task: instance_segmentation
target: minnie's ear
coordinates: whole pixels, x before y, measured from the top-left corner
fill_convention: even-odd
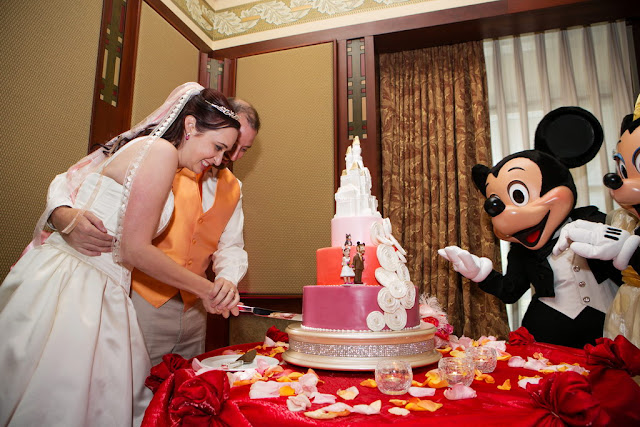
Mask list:
[[[472,167],[472,177],[475,184],[482,194],[486,196],[485,189],[486,191],[486,184],[487,178],[490,172],[490,168],[482,164],[478,164]]]
[[[544,117],[537,127],[535,135],[535,149],[551,155],[569,168],[579,167],[587,163],[595,157],[603,142],[603,130],[597,118],[587,111],[579,107],[561,107],[550,112]]]

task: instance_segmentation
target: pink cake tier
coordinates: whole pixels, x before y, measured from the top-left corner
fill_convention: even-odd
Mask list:
[[[344,284],[344,280],[340,276],[342,269],[342,247],[319,248],[316,253],[317,269],[317,285],[339,285]],[[376,247],[372,246],[365,246],[364,267],[362,278],[363,284],[370,285],[380,285],[375,278],[375,271],[380,265],[378,260]],[[355,256],[356,246],[351,246],[350,259]]]
[[[331,245],[335,247],[343,246],[345,242],[345,238],[346,234],[350,234],[352,243],[355,246],[357,242],[364,242],[366,246],[373,246],[370,235],[370,228],[373,223],[382,221],[380,214],[367,216],[335,217],[331,220]]]
[[[374,311],[382,311],[378,304],[378,294],[383,286],[344,285],[342,286],[303,286],[303,316],[302,327],[330,331],[370,331],[367,322],[367,316]],[[417,328],[420,324],[418,297],[416,292],[416,300],[412,308],[406,310],[407,318],[405,329]],[[385,326],[383,330],[390,331],[389,327]]]

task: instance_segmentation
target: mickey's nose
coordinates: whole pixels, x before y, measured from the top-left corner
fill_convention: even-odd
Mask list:
[[[501,213],[505,210],[505,204],[501,201],[499,197],[495,196],[490,196],[492,197],[487,198],[484,204],[484,209],[491,217],[495,217]]]
[[[623,184],[622,178],[619,175],[615,173],[607,173],[603,178],[603,182],[606,187],[615,190],[619,189]]]

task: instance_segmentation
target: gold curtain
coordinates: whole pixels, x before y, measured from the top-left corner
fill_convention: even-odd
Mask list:
[[[437,297],[454,329],[454,334],[477,338],[485,334],[505,338],[509,331],[505,306],[500,300],[480,290],[477,286],[454,271],[451,264],[436,253],[438,249],[451,245],[457,245],[479,256],[488,256],[499,269],[499,249],[488,216],[482,212],[484,199],[473,183],[470,170],[476,163],[491,164],[489,119],[485,65],[482,41],[380,55],[380,95],[383,191],[383,215],[390,218],[394,232],[409,255],[408,264],[412,279],[422,292]]]

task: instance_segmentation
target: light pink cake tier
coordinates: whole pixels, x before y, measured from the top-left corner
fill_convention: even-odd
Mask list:
[[[341,286],[316,286],[303,286],[303,316],[302,327],[324,330],[337,331],[369,331],[370,329],[367,324],[367,316],[373,311],[382,311],[378,304],[378,294],[382,286],[345,285]],[[405,329],[418,327],[420,323],[418,298],[416,293],[416,300],[412,308],[406,310],[407,318]],[[388,325],[383,330],[389,331]]]
[[[316,254],[317,276],[316,284],[320,285],[339,285],[344,284],[344,280],[340,276],[342,269],[342,248],[338,247],[330,247],[328,248],[322,248],[318,249]],[[380,265],[377,256],[377,248],[373,246],[365,246],[364,268],[362,276],[363,284],[370,285],[380,285],[375,278],[375,271]],[[350,255],[351,260],[355,254],[356,248],[352,245]]]
[[[372,246],[370,234],[370,228],[373,223],[378,222],[382,222],[381,216],[379,215],[348,217],[334,217],[331,221],[331,245],[335,247],[342,247],[345,242],[345,238],[346,234],[351,234],[351,240],[354,247],[358,241],[363,242],[368,246]]]

